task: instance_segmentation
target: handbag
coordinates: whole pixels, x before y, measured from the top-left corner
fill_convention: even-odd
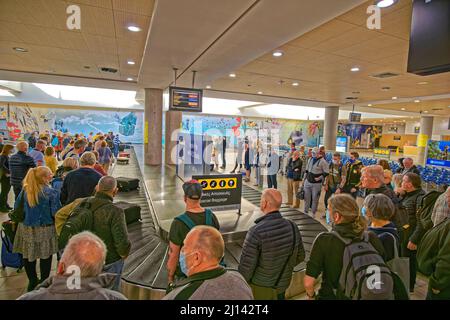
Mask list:
[[[392,272],[396,274],[402,281],[404,285],[407,293],[409,292],[410,276],[410,269],[409,265],[410,263],[409,258],[405,257],[399,257],[397,242],[395,236],[388,232],[385,232],[393,238],[394,242],[394,258],[387,262],[386,263]]]
[[[21,196],[20,200],[19,198],[19,203],[17,207],[10,211],[9,214],[8,214],[11,220],[16,223],[23,222],[25,218],[24,205],[24,194],[22,191]]]
[[[275,283],[273,287],[267,287],[256,285],[250,282],[250,286],[255,300],[279,300],[278,294],[282,292],[278,292],[277,287],[281,279],[281,278],[285,271],[288,264],[292,257],[297,255],[295,248],[296,248],[296,243],[297,239],[295,229],[297,227],[293,222],[289,221],[291,225],[293,234],[293,242],[291,254],[288,257]]]
[[[298,190],[296,194],[296,198],[302,200],[304,200],[305,193],[303,184]]]

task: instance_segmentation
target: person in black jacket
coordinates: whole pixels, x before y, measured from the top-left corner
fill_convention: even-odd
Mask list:
[[[96,161],[95,155],[91,152],[85,152],[80,159],[80,168],[69,172],[66,176],[63,183],[60,200],[63,205],[67,205],[76,199],[88,197],[93,195],[95,188],[102,176],[94,168]]]
[[[401,204],[405,209],[408,216],[408,227],[404,227],[404,231],[402,245],[402,255],[408,257],[410,261],[410,292],[413,292],[416,280],[417,264],[416,255],[419,237],[417,225],[417,213],[420,200],[425,194],[421,187],[422,182],[420,176],[412,172],[408,172],[403,176],[402,187],[405,193],[401,200]]]
[[[395,248],[399,254],[400,250],[400,241],[397,229],[391,220],[395,212],[395,208],[392,202],[385,194],[373,194],[365,197],[362,209],[362,214],[368,218],[370,222],[370,226],[368,227],[368,231],[371,231],[376,234],[382,243],[385,251],[386,261],[392,260],[395,256]]]
[[[293,268],[305,259],[305,253],[300,233],[297,226],[292,222],[283,218],[279,211],[282,201],[282,195],[278,190],[272,189],[268,189],[263,192],[260,205],[260,208],[264,215],[255,221],[255,225],[250,228],[245,239],[238,269],[252,288],[255,300],[267,298],[267,292],[272,292],[272,288],[276,288],[276,292],[280,300],[284,299],[286,290],[291,282]]]
[[[409,172],[414,173],[420,176],[420,172],[416,166],[415,166],[412,158],[405,158],[403,161],[404,168],[402,172],[401,172],[403,175]]]
[[[304,285],[308,299],[331,300],[337,298],[335,292],[339,287],[339,280],[343,265],[343,257],[345,248],[345,244],[337,238],[337,236],[330,232],[325,232],[318,235],[313,244],[309,260],[307,264],[304,280]],[[354,198],[347,194],[338,194],[331,197],[328,204],[329,216],[333,226],[333,231],[337,232],[342,238],[351,239],[356,239],[361,238],[367,226],[366,220],[360,215],[358,206]],[[385,254],[383,246],[377,236],[373,233],[369,231],[369,241],[378,253],[384,258]],[[322,283],[316,298],[315,288],[316,279],[322,274]]]
[[[301,181],[302,161],[299,157],[300,157],[299,151],[294,151],[289,159],[287,167],[287,176],[288,180],[287,184],[288,188],[288,200],[287,205],[293,205],[293,208],[299,208],[300,204],[300,200],[296,196]]]
[[[14,147],[13,145],[7,144],[3,146],[3,148],[0,154],[0,181],[1,185],[0,202],[0,212],[6,212],[12,209],[7,202],[9,193],[11,188],[10,179],[9,161],[9,157]]]
[[[16,200],[22,189],[22,183],[29,169],[36,167],[35,161],[32,157],[27,154],[28,148],[28,143],[24,141],[19,141],[16,146],[17,152],[9,158],[10,183],[13,188]]]

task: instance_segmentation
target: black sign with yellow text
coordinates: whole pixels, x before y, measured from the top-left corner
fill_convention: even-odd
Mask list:
[[[226,174],[222,175],[204,175],[192,176],[192,178],[198,181],[202,185],[203,191],[201,202],[201,206],[208,208],[215,208],[215,210],[225,210],[240,209],[241,205],[242,187],[242,175],[238,174]]]

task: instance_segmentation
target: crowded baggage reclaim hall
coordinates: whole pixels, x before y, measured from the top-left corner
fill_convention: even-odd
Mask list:
[[[72,0],[0,0],[0,205],[1,243],[0,300],[296,300],[344,300],[450,300],[450,0],[226,0]]]

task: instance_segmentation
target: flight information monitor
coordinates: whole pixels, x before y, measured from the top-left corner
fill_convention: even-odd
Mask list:
[[[176,87],[170,87],[170,103],[169,110],[174,111],[202,112],[202,90]]]

